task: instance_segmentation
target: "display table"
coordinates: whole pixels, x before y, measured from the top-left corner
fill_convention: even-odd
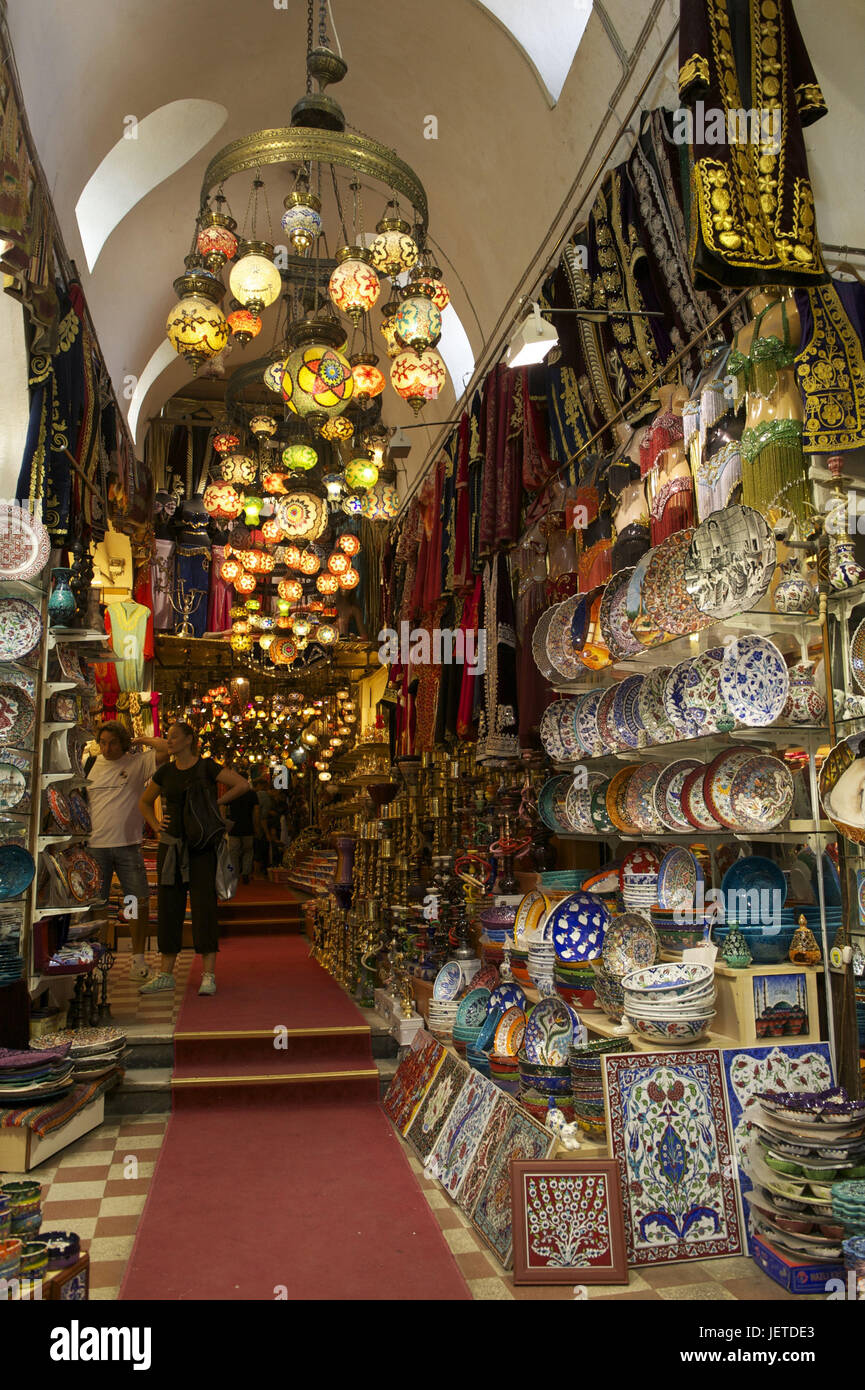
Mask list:
[[[0,1128],[0,1170],[18,1172],[28,1172],[101,1124],[104,1117],[104,1094],[99,1094],[90,1103],[71,1115],[70,1119],[43,1135],[28,1126]]]

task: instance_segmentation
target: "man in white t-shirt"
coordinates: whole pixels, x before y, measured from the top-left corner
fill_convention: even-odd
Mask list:
[[[131,899],[129,916],[133,956],[130,979],[146,982],[151,973],[146,963],[144,949],[149,927],[149,889],[141,848],[143,820],[137,803],[157,766],[168,759],[167,745],[163,739],[132,739],[126,727],[118,721],[109,721],[101,725],[98,738],[100,752],[87,766],[87,791],[92,826],[88,845],[100,867],[102,875],[102,897],[108,898],[113,875],[117,877],[125,899]],[[133,745],[143,746],[146,751],[132,751]]]

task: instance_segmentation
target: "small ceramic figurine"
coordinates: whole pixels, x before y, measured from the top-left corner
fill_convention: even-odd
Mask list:
[[[814,965],[819,963],[822,958],[820,949],[812,931],[807,925],[807,918],[802,914],[798,920],[798,926],[793,936],[788,953],[788,957],[791,963],[799,965]]]
[[[741,969],[746,968],[752,963],[752,957],[745,938],[740,930],[734,927],[729,932],[724,942],[722,953],[722,957],[726,966],[732,969]]]
[[[545,1126],[566,1149],[573,1150],[580,1147],[578,1126],[574,1123],[568,1123],[564,1114],[555,1104],[555,1098],[551,1096],[548,1103],[548,1109],[545,1121]]]

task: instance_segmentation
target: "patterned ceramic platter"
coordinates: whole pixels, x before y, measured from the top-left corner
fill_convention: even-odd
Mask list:
[[[834,746],[824,760],[819,773],[818,785],[822,806],[838,833],[855,843],[865,843],[865,815],[862,803],[863,772],[865,772],[865,734],[854,733]]]
[[[565,680],[578,680],[583,674],[583,667],[573,648],[570,638],[571,623],[575,609],[580,601],[580,595],[574,595],[557,606],[549,624],[546,639],[546,651],[547,657],[555,672]]]
[[[614,720],[613,710],[618,691],[617,684],[613,684],[605,689],[597,707],[596,720],[599,739],[605,752],[617,750],[620,746]]]
[[[715,620],[723,620],[753,609],[768,590],[776,565],[776,544],[765,519],[759,512],[749,507],[734,505],[709,515],[694,532],[684,559],[685,586],[699,610]]]
[[[573,650],[578,653],[582,650],[586,637],[589,622],[590,612],[589,593],[578,595],[578,601],[575,607],[571,618],[570,637]]]
[[[717,831],[722,827],[706,805],[703,793],[703,785],[705,772],[702,766],[687,774],[682,787],[680,801],[681,808],[691,827],[703,831]]]
[[[633,571],[628,584],[625,597],[625,608],[631,634],[643,648],[657,646],[665,641],[667,634],[655,624],[650,621],[646,613],[643,590],[644,581],[655,552],[650,549],[638,562]]]
[[[662,769],[658,764],[646,763],[639,766],[629,782],[626,797],[626,812],[630,820],[638,826],[640,833],[653,834],[665,829],[657,814],[654,801],[654,790]]]
[[[555,761],[560,761],[565,757],[564,747],[559,732],[560,701],[555,701],[547,707],[542,716],[539,725],[539,734],[543,748],[548,757]]]
[[[514,942],[525,950],[531,940],[535,939],[538,930],[548,913],[551,905],[548,897],[539,890],[532,890],[520,900],[514,924]]]
[[[567,775],[563,775],[556,779],[552,792],[551,810],[552,818],[560,832],[566,833],[571,829],[567,814],[567,795],[570,788],[570,779]]]
[[[726,648],[721,670],[721,694],[731,715],[749,727],[763,727],[771,724],[781,715],[789,693],[789,677],[786,663],[780,650],[768,639],[755,635],[738,638]]]
[[[488,1017],[498,1012],[503,1013],[512,1007],[525,1008],[526,1000],[523,990],[517,985],[510,983],[499,984],[491,993],[488,1008]]]
[[[575,714],[580,697],[563,700],[559,702],[558,726],[559,741],[564,750],[564,760],[572,760],[578,757],[581,751],[577,736],[575,724]]]
[[[646,674],[639,692],[638,703],[638,716],[651,743],[662,743],[676,740],[679,736],[667,717],[664,705],[664,691],[667,677],[672,669],[667,666],[659,665]]]
[[[34,726],[36,714],[34,702],[20,686],[7,682],[0,682],[0,745],[13,745],[25,742]]]
[[[89,901],[98,895],[101,885],[101,874],[98,863],[89,852],[79,847],[75,847],[64,854],[66,878],[71,895],[79,902]]]
[[[629,686],[622,699],[622,712],[624,721],[632,737],[638,741],[634,746],[639,746],[641,736],[645,737],[646,731],[640,713],[640,700],[642,689],[645,679],[645,675],[638,675],[633,678],[635,684]]]
[[[455,1021],[455,1028],[481,1028],[486,1019],[491,991],[485,988],[473,988],[464,996],[459,1005]]]
[[[688,659],[673,667],[666,678],[664,686],[664,708],[667,719],[675,730],[679,739],[690,739],[698,736],[698,728],[689,715],[686,687],[691,675],[691,660]]]
[[[690,661],[690,674],[685,682],[684,697],[686,714],[695,725],[701,735],[716,732],[720,729],[731,729],[734,724],[721,694],[720,677],[725,651],[724,647],[712,647]]]
[[[567,794],[565,807],[567,818],[573,830],[577,833],[592,834],[594,829],[591,812],[593,794],[606,780],[603,774],[596,772],[585,773],[571,784]]]
[[[571,963],[591,961],[600,955],[609,914],[601,901],[588,893],[576,892],[551,907],[547,920],[551,927],[551,937],[559,960]]]
[[[588,619],[584,643],[579,650],[580,661],[588,669],[597,671],[609,666],[612,658],[601,631],[600,616],[604,590],[604,586],[599,586],[589,592],[585,599],[588,612]]]
[[[16,661],[29,653],[39,644],[42,634],[42,619],[38,608],[26,600],[14,597],[2,597],[0,601],[0,660]]]
[[[743,831],[753,833],[771,830],[783,823],[790,811],[794,793],[793,779],[786,765],[776,757],[759,753],[738,768],[733,777],[730,792],[730,815],[737,827]]]
[[[549,679],[555,674],[546,654],[546,641],[549,625],[555,611],[555,606],[546,610],[537,621],[532,638],[532,653],[536,666],[544,678]]]
[[[27,763],[22,769],[17,762],[12,761],[10,755],[5,753],[0,759],[0,812],[10,811],[21,805],[28,795],[29,783],[27,772]]]
[[[733,780],[737,771],[753,758],[753,752],[748,749],[733,749],[722,752],[708,764],[703,781],[703,798],[710,813],[726,829],[740,830],[734,819],[731,806],[731,793]]]
[[[627,588],[634,571],[633,567],[618,571],[606,585],[601,603],[600,614],[601,634],[614,660],[627,658],[642,651],[641,645],[632,635],[626,607]]]
[[[70,768],[80,777],[84,775],[84,750],[88,742],[86,734],[80,729],[76,727],[67,731],[66,737]]]
[[[605,778],[592,793],[591,806],[591,816],[594,829],[598,833],[604,834],[613,830],[614,826],[607,811],[606,800],[609,787],[609,779]]]
[[[653,795],[655,811],[663,826],[673,831],[689,831],[693,828],[682,810],[681,799],[683,785],[688,775],[703,766],[697,759],[682,759],[669,764],[663,769],[654,787]]]
[[[500,1020],[495,1032],[493,1044],[493,1052],[500,1057],[516,1057],[522,1047],[526,1029],[526,1015],[522,1008],[515,1005],[506,1009]]]
[[[658,941],[653,925],[641,913],[626,913],[614,918],[607,928],[602,955],[604,968],[608,974],[619,980],[631,971],[654,964],[658,953]]]
[[[640,729],[635,725],[634,706],[638,698],[643,681],[643,675],[631,675],[620,681],[615,688],[616,692],[610,716],[610,722],[620,747],[637,749]]]
[[[437,1000],[451,1000],[455,999],[463,984],[462,969],[457,961],[449,961],[441,968],[436,977],[433,988],[433,998]]]
[[[601,689],[580,697],[575,713],[575,725],[577,737],[582,753],[591,756],[599,739],[599,732],[597,722],[597,710],[605,691]]]
[[[57,644],[56,651],[59,664],[65,680],[73,681],[80,686],[84,686],[88,684],[87,678],[82,669],[78,652],[73,644]]]
[[[55,786],[49,786],[45,794],[46,802],[52,818],[61,832],[68,832],[72,830],[73,822],[72,810],[68,800],[64,793]]]
[[[700,630],[711,623],[712,618],[700,612],[687,590],[685,580],[685,559],[689,551],[694,532],[694,528],[686,528],[670,536],[654,549],[642,586],[643,603],[649,623],[676,636],[686,635]]]
[[[639,828],[627,814],[627,793],[631,778],[639,768],[640,764],[628,764],[613,775],[607,787],[605,801],[607,813],[614,827],[627,836],[640,834]]]
[[[50,722],[66,722],[73,723],[77,722],[78,715],[77,702],[74,695],[59,693],[52,697],[50,705]]]
[[[865,618],[857,627],[851,639],[850,650],[850,658],[853,675],[860,689],[865,693]]]
[[[50,551],[50,537],[42,522],[23,506],[5,503],[0,506],[0,581],[28,581],[40,574],[48,559]]]
[[[530,1013],[526,1025],[523,1049],[528,1060],[534,1064],[550,1066],[567,1066],[569,1059],[569,1052],[574,1036],[575,1017],[563,1000],[553,995],[541,1000]]]
[[[21,846],[11,843],[0,843],[0,901],[7,901],[17,897],[27,889],[32,881],[35,873],[35,863],[28,851]]]
[[[68,795],[68,799],[76,829],[85,834],[89,834],[92,827],[90,812],[86,801],[80,792],[72,790]]]
[[[703,870],[698,860],[691,851],[683,847],[675,847],[668,852],[661,863],[658,879],[658,904],[665,908],[689,907],[693,904],[697,891],[698,884],[704,881]]]

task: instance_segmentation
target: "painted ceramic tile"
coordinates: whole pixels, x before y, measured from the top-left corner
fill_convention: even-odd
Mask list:
[[[512,1208],[510,1166],[511,1159],[523,1158],[534,1159],[546,1158],[555,1146],[555,1138],[529,1116],[518,1110],[513,1115],[505,1131],[502,1143],[492,1159],[472,1215],[472,1224],[505,1268],[510,1269],[512,1261]]]
[[[721,1058],[718,1049],[637,1055],[615,1055],[603,1057],[611,1149],[619,1164],[629,1261],[632,1266],[734,1255],[742,1252],[742,1237],[723,1092]]]
[[[758,1037],[794,1037],[809,1030],[806,977],[800,972],[787,974],[757,975],[753,976],[753,991],[755,1026]]]
[[[469,1068],[451,1053],[447,1053],[406,1133],[406,1137],[420,1159],[424,1161],[429,1157],[454,1103],[469,1078]]]
[[[569,1162],[548,1162],[516,1161],[512,1166],[514,1283],[628,1283],[626,1244],[618,1169],[615,1160],[576,1160]]]
[[[472,1212],[477,1201],[491,1162],[503,1139],[508,1124],[515,1111],[514,1101],[500,1091],[494,1108],[456,1196],[458,1206],[468,1214]]]
[[[751,1180],[744,1168],[742,1158],[752,1132],[750,1115],[757,1093],[768,1089],[787,1092],[815,1092],[835,1085],[828,1043],[812,1043],[728,1049],[723,1050],[724,1079],[740,1187],[747,1217],[747,1194],[752,1188]]]
[[[865,870],[858,869],[856,872],[856,892],[859,926],[865,926]]]
[[[428,1161],[428,1166],[453,1198],[465,1176],[501,1092],[491,1081],[473,1069],[469,1078],[451,1111]]]
[[[383,1107],[394,1125],[404,1135],[445,1057],[445,1048],[433,1038],[416,1050],[409,1051],[398,1067],[383,1102]]]

